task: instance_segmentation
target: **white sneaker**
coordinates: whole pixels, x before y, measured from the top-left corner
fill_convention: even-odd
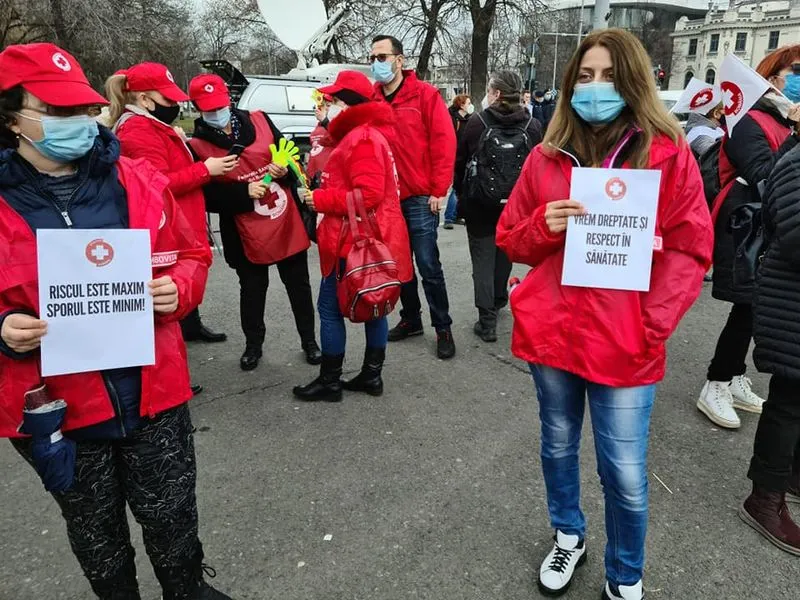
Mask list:
[[[644,598],[643,583],[640,581],[632,586],[616,586],[616,592],[607,581],[603,594],[603,600],[640,600]]]
[[[707,381],[702,390],[697,403],[697,408],[711,420],[712,422],[721,427],[731,429],[738,429],[741,425],[740,419],[733,408],[733,398],[729,382]]]
[[[541,592],[548,596],[559,596],[565,593],[570,586],[576,568],[584,564],[586,560],[585,542],[574,535],[570,536],[557,530],[554,547],[541,564],[538,584]]]
[[[744,411],[758,414],[762,414],[762,406],[765,400],[754,393],[751,388],[752,381],[744,375],[734,377],[730,385],[730,389],[733,399],[733,407]]]

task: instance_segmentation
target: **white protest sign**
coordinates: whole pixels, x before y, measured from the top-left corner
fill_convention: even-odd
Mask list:
[[[102,229],[90,230],[66,229],[50,230],[40,229],[37,233],[37,249],[40,305],[40,318],[48,322],[48,331],[41,344],[42,375],[47,376],[155,364],[153,305],[147,284],[152,278],[150,236],[149,230]]]
[[[736,55],[730,54],[723,61],[719,70],[723,107],[729,134],[739,121],[772,86],[754,70],[743,62]]]
[[[721,102],[721,92],[717,87],[706,83],[696,78],[691,78],[687,86],[681,96],[672,108],[670,112],[678,114],[693,112],[706,115]]]
[[[653,250],[656,241],[654,237],[661,173],[657,170],[574,168],[572,172],[571,198],[580,201],[587,210],[588,214],[570,218],[567,229],[562,284],[569,286],[637,291],[649,291]]]

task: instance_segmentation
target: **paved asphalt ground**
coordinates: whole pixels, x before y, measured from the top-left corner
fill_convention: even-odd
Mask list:
[[[509,355],[510,313],[501,315],[499,343],[486,345],[472,335],[474,313],[465,229],[439,231],[459,355],[448,363],[435,359],[433,333],[391,347],[385,374],[387,393],[380,400],[352,394],[341,404],[302,405],[292,400],[291,386],[309,381],[316,371],[303,363],[284,290],[275,271],[268,302],[268,340],[262,365],[253,373],[242,373],[237,364],[244,343],[238,325],[238,285],[234,274],[219,258],[213,269],[203,311],[207,324],[230,333],[229,343],[189,348],[194,379],[207,390],[192,403],[199,468],[198,499],[207,561],[217,569],[216,585],[237,600],[537,599],[537,566],[551,545],[538,453],[537,404],[526,366]],[[735,511],[749,489],[746,473],[757,417],[745,414],[740,432],[726,432],[712,426],[693,406],[717,335],[727,315],[726,306],[711,300],[708,288],[671,341],[668,376],[660,387],[653,419],[650,462],[651,510],[645,585],[650,600],[791,600],[800,598],[800,561],[772,547],[739,520]],[[5,442],[0,445],[0,600],[90,599],[91,594],[70,551],[59,512],[34,473]],[[587,566],[580,571],[567,598],[597,600],[603,581],[603,504],[587,422],[583,458],[583,502],[589,521]],[[158,600],[159,593],[135,527],[140,577],[144,600]],[[362,330],[351,325],[347,371],[359,368],[364,343]],[[766,392],[766,378],[755,374],[755,390]],[[314,258],[312,280],[320,279]]]

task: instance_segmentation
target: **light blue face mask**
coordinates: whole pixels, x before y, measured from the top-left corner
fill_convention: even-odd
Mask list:
[[[626,106],[626,102],[615,88],[613,82],[591,82],[593,83],[579,84],[575,85],[571,101],[571,105],[581,119],[590,124],[594,125],[607,124],[615,120]]]
[[[388,60],[381,62],[376,60],[371,66],[371,71],[374,79],[380,83],[385,84],[389,83],[393,80],[395,75],[392,69],[392,63]]]
[[[785,84],[784,88],[782,91],[785,96],[794,103],[800,102],[800,76],[792,73],[784,76]]]
[[[95,140],[99,133],[97,122],[91,117],[87,115],[80,115],[68,117],[43,116],[40,120],[20,113],[16,113],[21,117],[28,120],[41,122],[44,137],[40,141],[35,141],[23,135],[42,155],[56,162],[65,163],[73,162],[85,156],[93,148]]]
[[[211,126],[220,129],[224,129],[230,123],[231,117],[231,112],[229,107],[225,107],[214,111],[202,112],[202,117],[205,122]]]

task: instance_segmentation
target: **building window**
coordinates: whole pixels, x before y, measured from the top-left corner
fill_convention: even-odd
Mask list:
[[[713,69],[709,69],[706,73],[705,82],[708,84],[713,85],[715,82],[715,72]]]
[[[720,34],[712,34],[710,39],[709,52],[715,54],[718,52],[719,46]]]
[[[685,76],[684,84],[684,88],[686,88],[691,80],[694,76],[694,74],[690,71],[688,71]]]
[[[738,32],[736,35],[735,52],[745,52],[746,48],[747,38],[747,32]]]
[[[779,31],[770,31],[769,34],[768,50],[773,50],[777,49],[779,45],[780,33]]]
[[[688,56],[692,57],[696,56],[697,52],[698,41],[697,37],[689,40],[689,47]]]

